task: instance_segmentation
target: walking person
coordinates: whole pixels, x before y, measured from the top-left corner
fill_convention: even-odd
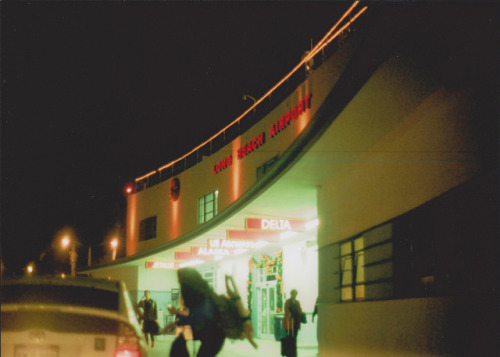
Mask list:
[[[225,338],[225,333],[219,323],[220,318],[214,298],[215,294],[207,283],[196,269],[189,267],[178,269],[178,278],[181,292],[181,296],[184,306],[179,309],[172,307],[169,308],[169,313],[177,315],[176,320],[178,326],[191,325],[192,339],[201,341],[201,345],[197,353],[197,357],[213,357],[217,355],[223,346]],[[189,357],[186,345],[186,339],[183,333],[180,333],[171,346],[170,357]]]
[[[141,300],[138,304],[139,307],[143,309],[143,332],[144,332],[147,344],[149,345],[149,335],[151,338],[151,347],[154,348],[155,342],[154,335],[158,333],[158,318],[157,305],[155,301],[150,296],[150,291],[146,290]]]
[[[286,331],[287,335],[282,341],[282,355],[289,357],[297,357],[297,338],[301,323],[302,319],[302,310],[300,302],[296,298],[299,292],[295,289],[292,289],[290,293],[290,298],[286,300],[285,305],[285,313],[283,323],[283,325]]]

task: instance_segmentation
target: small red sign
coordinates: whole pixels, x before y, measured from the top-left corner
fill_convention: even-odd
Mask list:
[[[276,231],[304,231],[306,226],[306,221],[299,219],[292,219],[270,218],[246,218],[246,229],[253,230]]]
[[[244,240],[253,240],[274,241],[280,241],[280,231],[258,231],[236,230],[227,230],[227,239]]]
[[[161,269],[172,270],[176,270],[180,267],[179,266],[177,262],[167,261],[146,261],[146,268],[149,269]]]

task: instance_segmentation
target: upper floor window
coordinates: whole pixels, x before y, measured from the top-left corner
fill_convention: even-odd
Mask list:
[[[198,223],[203,223],[213,219],[218,212],[218,190],[205,195],[199,199],[198,206]]]
[[[278,156],[276,156],[257,168],[257,179],[259,179],[265,175],[274,165],[278,160]]]
[[[157,230],[157,217],[153,216],[140,221],[139,237],[139,241],[147,240],[151,239],[156,238]]]

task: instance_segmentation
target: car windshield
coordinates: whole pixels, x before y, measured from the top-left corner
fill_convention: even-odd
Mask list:
[[[22,304],[43,304],[72,305],[117,311],[119,304],[119,296],[117,291],[104,290],[91,287],[72,286],[60,285],[40,285],[36,284],[32,285],[4,285],[1,289],[1,304],[9,303]]]

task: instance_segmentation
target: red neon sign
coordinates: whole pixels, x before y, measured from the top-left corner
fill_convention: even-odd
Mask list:
[[[311,104],[312,94],[307,94],[290,110],[278,119],[275,123],[271,124],[269,132],[269,137],[273,138],[282,131],[286,129],[291,123],[291,121],[297,120],[299,116],[311,108]],[[265,132],[261,132],[251,140],[242,146],[237,151],[237,157],[239,161],[256,150],[261,146],[265,144],[266,137]],[[229,155],[212,166],[212,172],[214,175],[231,166],[233,161],[231,155]]]
[[[308,94],[301,100],[289,111],[279,118],[276,122],[271,125],[269,133],[269,137],[272,138],[287,128],[292,120],[296,120],[304,112],[311,107],[311,102],[312,94]]]
[[[306,221],[299,219],[290,219],[268,218],[246,218],[246,229],[254,230],[275,231],[304,231],[306,227]]]
[[[177,262],[165,261],[146,261],[145,266],[148,269],[161,269],[172,270],[176,270],[179,268],[179,264]]]
[[[227,230],[227,239],[242,240],[251,240],[276,241],[280,241],[280,231],[257,231],[235,230]]]
[[[194,258],[203,257],[224,256],[230,256],[234,254],[235,249],[225,248],[214,248],[198,246],[192,246],[191,249],[191,253]]]
[[[262,132],[260,134],[255,137],[245,145],[244,145],[237,151],[239,160],[248,155],[252,152],[256,150],[265,143],[265,134],[266,133]]]
[[[215,174],[216,174],[230,166],[232,163],[232,155],[228,155],[228,156],[215,164],[212,168],[212,173]]]

